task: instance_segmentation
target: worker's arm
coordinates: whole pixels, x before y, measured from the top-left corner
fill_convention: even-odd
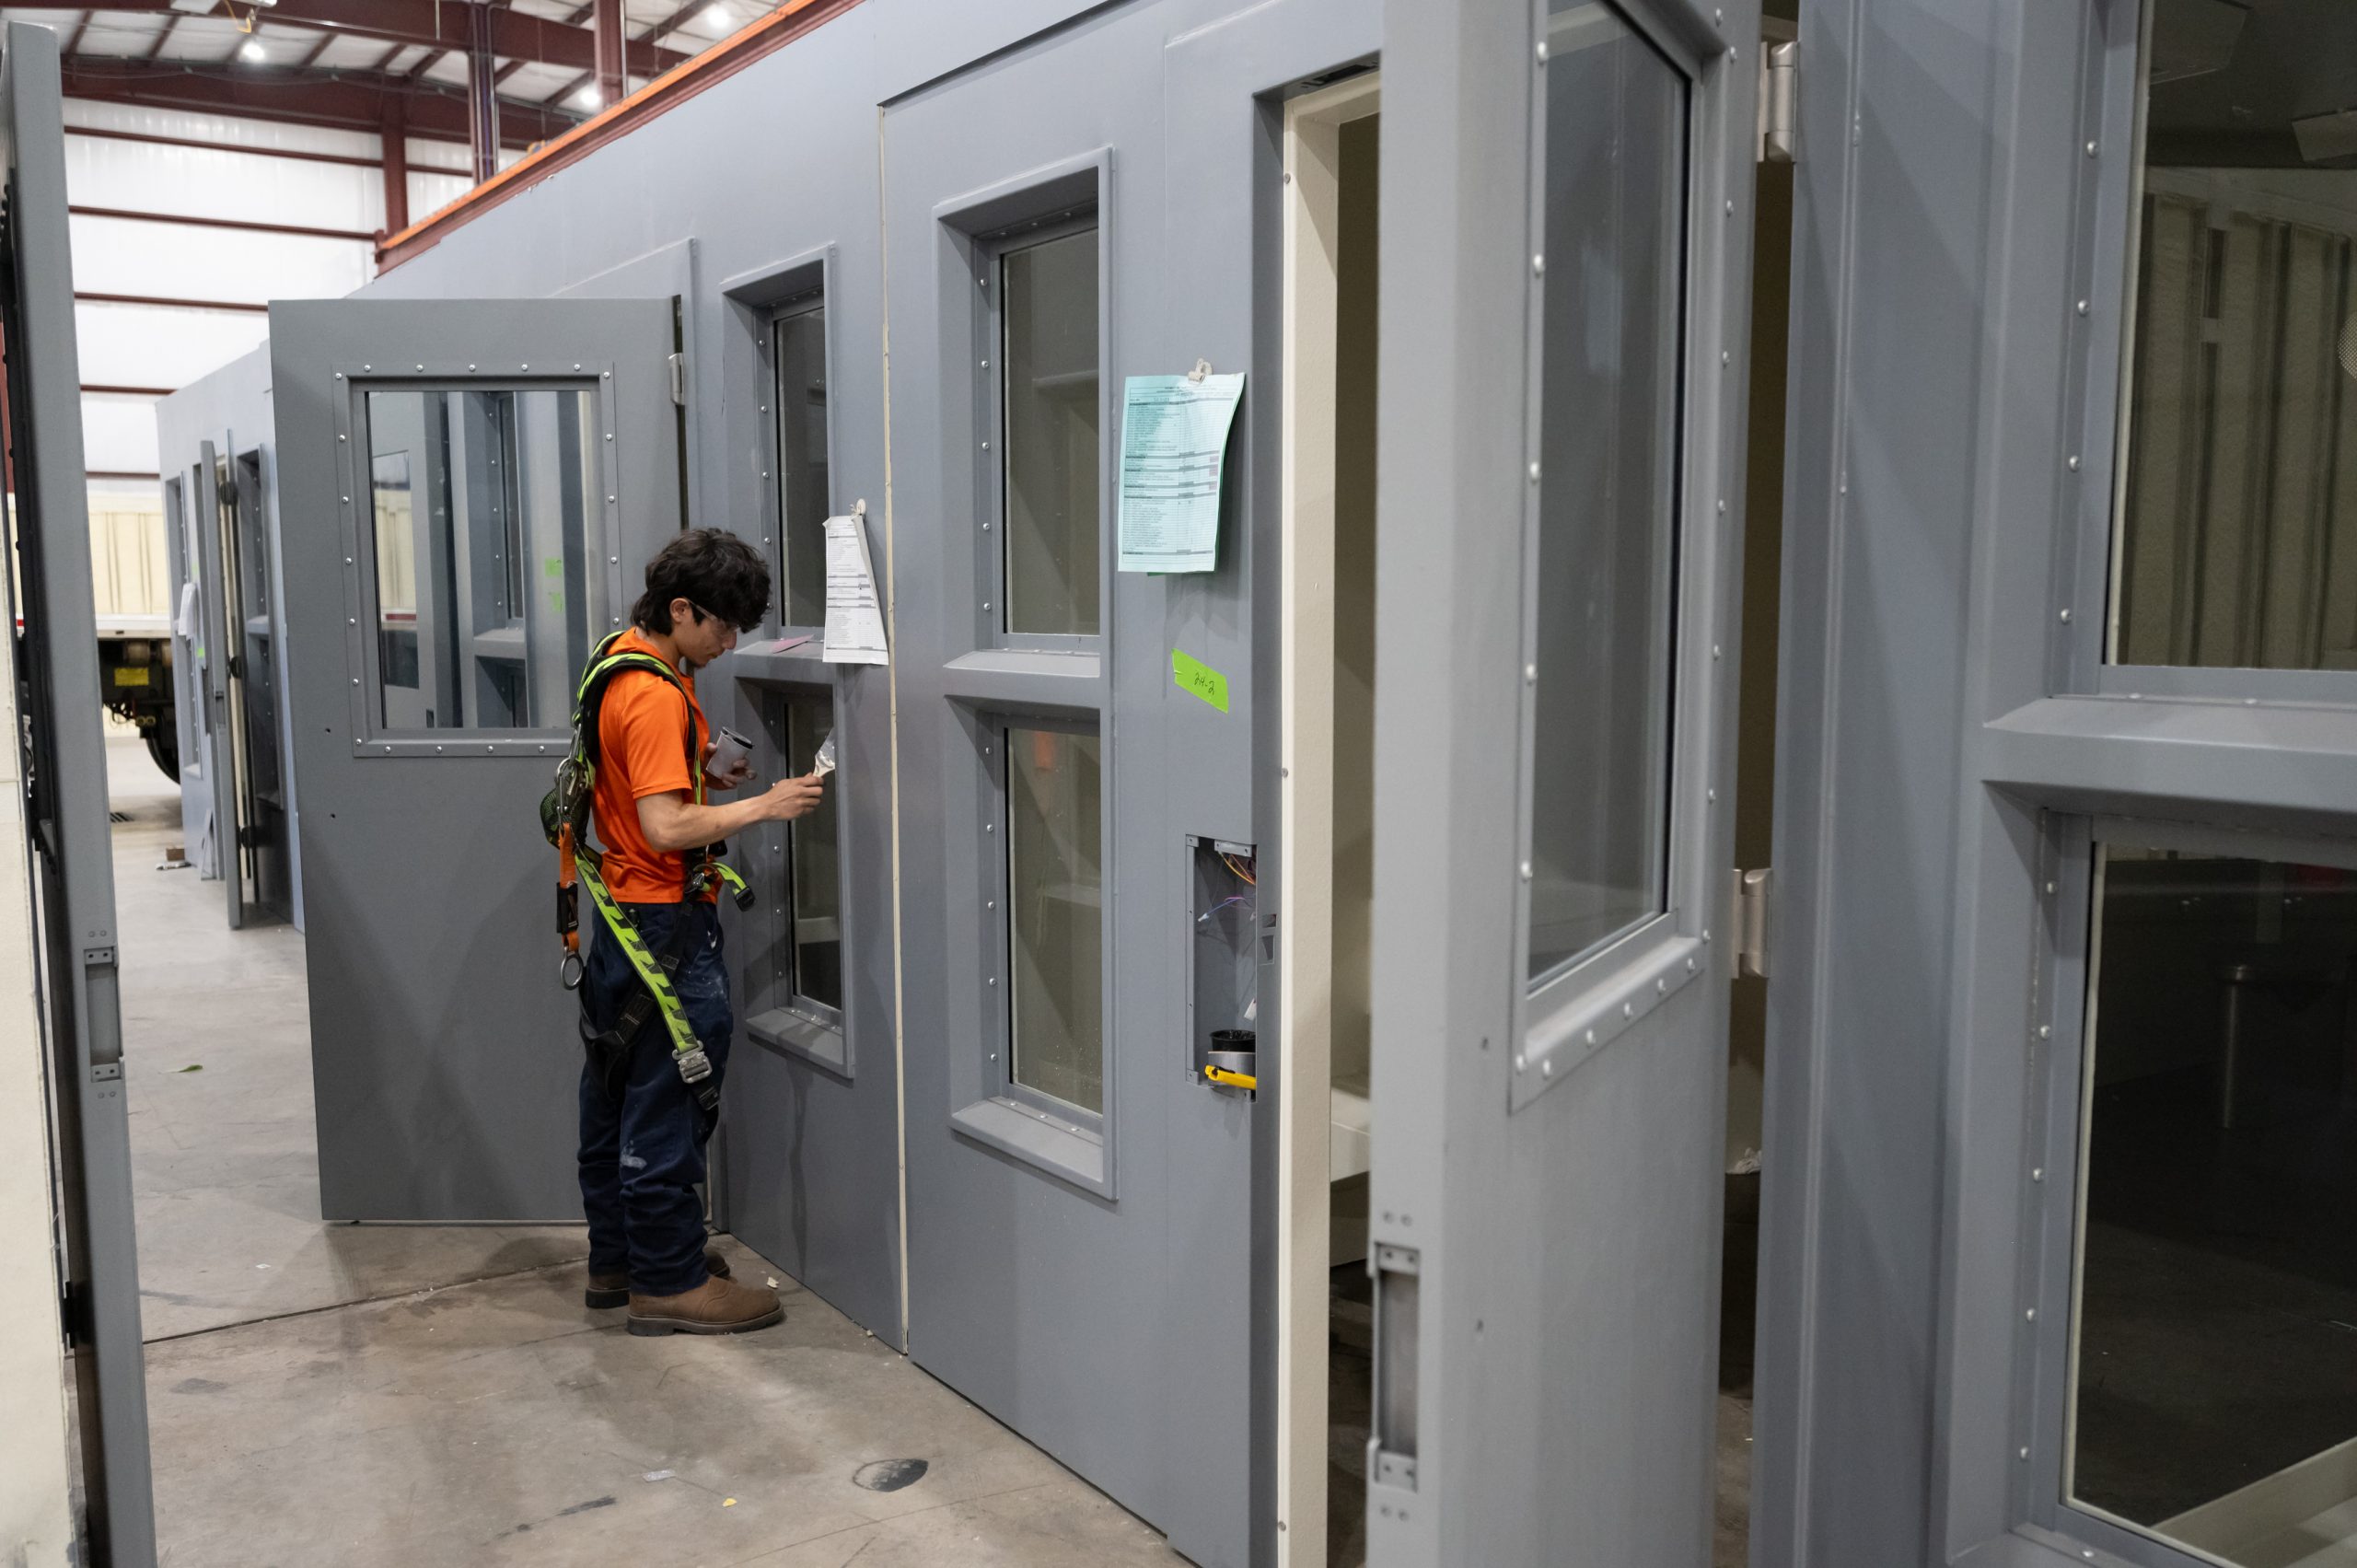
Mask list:
[[[638,797],[636,804],[641,827],[651,848],[659,853],[670,853],[717,842],[757,822],[794,820],[816,808],[821,797],[822,781],[819,775],[782,779],[760,796],[721,805],[700,805],[689,801],[684,791],[657,793]]]

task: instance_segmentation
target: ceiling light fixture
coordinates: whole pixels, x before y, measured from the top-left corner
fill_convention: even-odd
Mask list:
[[[584,108],[594,110],[602,107],[603,101],[602,95],[598,86],[592,85],[582,88],[575,98],[576,103]]]
[[[708,28],[721,31],[733,31],[737,24],[736,16],[725,0],[717,0],[701,14],[700,20]]]
[[[255,39],[250,38],[241,44],[238,51],[239,57],[249,62],[260,63],[267,59],[267,52],[260,41]]]

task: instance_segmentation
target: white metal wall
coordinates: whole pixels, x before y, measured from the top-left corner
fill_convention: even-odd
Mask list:
[[[71,222],[77,293],[258,306],[272,298],[340,296],[367,283],[376,272],[370,239],[386,223],[378,135],[208,114],[68,99],[65,103],[68,194],[75,206],[344,231],[345,238],[75,214]],[[266,335],[266,315],[253,311],[83,299],[76,306],[84,387],[175,389],[254,348]],[[151,397],[143,391],[84,391],[86,460],[94,475],[145,475],[159,471]],[[471,185],[460,145],[412,137],[407,143],[409,214],[421,218],[465,192]],[[193,148],[91,134],[112,132],[223,144]],[[338,163],[268,156],[264,150],[331,155],[367,162]]]

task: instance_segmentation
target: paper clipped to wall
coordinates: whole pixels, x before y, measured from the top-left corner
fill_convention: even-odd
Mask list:
[[[1221,490],[1225,447],[1245,382],[1244,373],[1212,375],[1205,364],[1190,375],[1129,377],[1125,385],[1118,515],[1119,570],[1125,572],[1172,573],[1211,572],[1215,568]]]
[[[872,560],[865,533],[864,510],[828,518],[825,523],[826,604],[823,656],[826,663],[885,664],[888,662],[885,627]]]

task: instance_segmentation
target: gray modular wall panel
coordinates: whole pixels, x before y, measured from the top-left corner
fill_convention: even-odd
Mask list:
[[[1974,490],[1975,371],[1984,296],[1992,76],[2002,6],[1813,0],[1802,8],[1810,57],[1795,211],[1777,819],[1779,972],[1771,1000],[1754,1562],[1761,1567],[1926,1561],[1945,1043],[1964,610]],[[1816,1463],[1818,1444],[1841,1461]]]
[[[2239,795],[2319,827],[2329,805],[2303,796],[2322,775],[2252,767],[2254,745],[2305,749],[2331,769],[2346,738],[2304,726],[2055,694],[2095,682],[2107,528],[2111,401],[2128,207],[2122,62],[2132,59],[2135,6],[1808,0],[1795,228],[1777,826],[1776,981],[1771,985],[1753,1560],[1758,1568],[1856,1562],[2055,1565],[2125,1544],[2115,1531],[2059,1513],[2060,1334],[2068,1283],[2072,1184],[2031,1176],[2068,1169],[2077,1099],[2068,1055],[2084,995],[2085,829],[2069,811],[2217,816]],[[2025,1303],[2049,1305],[2034,1334]],[[2177,1560],[2142,1544],[2134,1561]]]
[[[993,352],[976,316],[995,296],[993,267],[957,229],[979,203],[993,209],[981,224],[1056,213],[1062,197],[1024,214],[1024,189],[1091,170],[1101,251],[1099,463],[1109,478],[1122,375],[1183,369],[1221,345],[1179,350],[1156,337],[1156,321],[1194,324],[1186,294],[1209,280],[1182,278],[1166,252],[1161,46],[1182,6],[1109,9],[892,105],[883,128],[894,333],[895,517],[900,539],[904,950],[914,982],[907,989],[911,1353],[920,1362],[1139,1512],[1200,1562],[1242,1563],[1248,1550],[1249,1454],[1245,1407],[1230,1400],[1225,1427],[1197,1428],[1206,1400],[1245,1378],[1245,1361],[1196,1360],[1191,1394],[1167,1382],[1169,1342],[1204,1330],[1246,1342],[1249,1109],[1188,1083],[1180,977],[1185,831],[1250,841],[1246,701],[1224,717],[1239,739],[1223,748],[1166,707],[1171,610],[1226,623],[1197,654],[1248,691],[1250,667],[1236,619],[1237,572],[1164,585],[1104,570],[1101,655],[1077,672],[1067,711],[1097,729],[1103,761],[1102,895],[1109,964],[1104,1007],[1104,1173],[1097,1194],[953,1127],[999,1075],[995,976],[1011,973],[1001,921],[988,908],[1000,858],[983,753],[1029,695],[969,685],[955,698],[943,668],[993,641],[996,540],[981,529],[996,503],[977,359]],[[1169,1271],[1175,1229],[1232,1227],[1225,1266],[1183,1281]],[[1182,1198],[1180,1151],[1208,1137],[1230,1156]],[[1198,1498],[1228,1500],[1228,1520],[1208,1519]],[[1109,521],[1112,485],[1101,482],[1097,499]]]
[[[1373,48],[1373,7],[1287,4],[1242,12],[1207,5],[1111,7],[890,106],[884,124],[892,299],[905,845],[904,950],[912,981],[908,990],[911,1342],[916,1358],[1168,1531],[1174,1548],[1202,1562],[1244,1562],[1272,1521],[1252,1508],[1249,1231],[1253,1117],[1273,1115],[1274,1095],[1250,1108],[1190,1083],[1186,1062],[1187,834],[1255,840],[1252,732],[1259,696],[1273,691],[1252,649],[1252,574],[1244,505],[1262,461],[1249,433],[1275,389],[1277,360],[1255,336],[1275,299],[1254,296],[1257,248],[1275,243],[1255,198],[1274,171],[1270,114],[1253,100]],[[975,306],[990,270],[960,230],[1024,215],[1025,192],[1061,184],[1091,168],[1104,266],[1104,455],[1109,476],[1123,377],[1185,370],[1199,358],[1251,375],[1231,461],[1220,569],[1207,577],[1109,575],[1100,662],[1076,673],[1062,705],[1097,726],[1105,746],[1108,933],[1112,945],[1106,1073],[1110,1196],[1089,1192],[953,1126],[994,1071],[989,1015],[1004,935],[987,906],[996,845],[974,805],[977,747],[997,742],[996,718],[1050,702],[1037,679],[978,672],[998,635],[987,416],[980,412]],[[1233,705],[1223,714],[1173,691],[1168,659],[1175,645],[1224,671]]]
[[[234,459],[259,450],[273,583],[284,583],[269,349],[266,344],[189,384],[157,404],[159,464],[166,480],[180,480],[184,539],[196,528],[213,527],[209,479],[200,484],[195,475],[204,441]],[[210,767],[192,776],[188,765],[211,756],[202,738],[208,703],[192,645],[175,639],[175,716],[181,733],[183,834],[192,861],[214,818],[215,775]],[[293,708],[284,697],[290,680],[284,593],[280,592],[270,604],[272,655],[277,673],[276,734],[269,738],[282,760],[293,754]],[[303,927],[299,789],[293,767],[275,770],[286,807],[286,849],[295,926]],[[200,604],[210,608],[220,589],[217,581],[199,582]],[[188,544],[191,565],[210,560],[210,552]],[[176,596],[169,609],[176,625],[180,604]],[[192,498],[203,506],[202,512],[191,512]]]
[[[690,523],[760,537],[775,527],[758,349],[760,311],[728,296],[732,285],[824,257],[830,344],[831,500],[838,510],[868,501],[873,553],[888,587],[892,547],[886,512],[882,278],[873,56],[884,4],[858,6],[784,50],[484,215],[363,291],[375,298],[681,294],[689,357]],[[841,763],[846,1008],[853,1070],[851,1078],[739,1031],[715,1159],[716,1203],[725,1224],[859,1323],[902,1345],[893,907],[891,672],[883,668],[832,667]],[[756,707],[772,684],[743,660],[716,665],[699,683],[711,715],[763,742],[761,776],[778,774]],[[750,967],[769,961],[741,923],[731,925],[732,960],[740,1001],[751,991]],[[741,852],[737,858],[764,895],[779,892],[780,863]]]

